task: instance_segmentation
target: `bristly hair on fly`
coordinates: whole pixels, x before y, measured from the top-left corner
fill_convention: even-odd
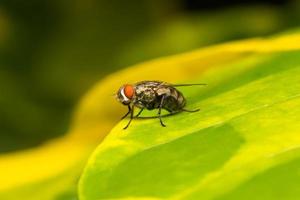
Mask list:
[[[185,109],[186,104],[186,100],[182,93],[176,87],[193,86],[205,86],[208,84],[202,83],[180,84],[171,84],[166,82],[160,81],[142,81],[134,84],[126,84],[120,87],[118,91],[115,96],[119,102],[128,107],[128,111],[122,118],[122,119],[130,114],[130,119],[128,123],[124,128],[125,129],[129,126],[131,122],[134,117],[134,108],[139,108],[140,110],[135,117],[138,117],[142,112],[145,109],[149,110],[158,109],[158,116],[160,123],[163,127],[167,126],[163,123],[161,116],[161,110],[163,109],[167,111],[171,114],[173,114],[184,111],[185,112],[196,112],[200,109],[193,110],[189,110]]]

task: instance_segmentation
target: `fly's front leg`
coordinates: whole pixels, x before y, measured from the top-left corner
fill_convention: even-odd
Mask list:
[[[128,107],[128,111],[121,119],[121,120],[125,118],[126,116],[127,118],[127,115],[131,112],[131,108],[129,104]]]
[[[137,115],[134,117],[137,117],[141,114],[144,109],[145,108],[141,108],[141,109]]]
[[[134,110],[134,105],[132,105],[131,109],[129,105],[130,111],[130,119],[127,125],[123,128],[124,130],[127,129],[131,122],[133,118]]]
[[[162,121],[161,116],[161,111],[165,97],[165,95],[163,95],[160,103],[159,108],[158,114],[160,122],[163,127],[167,127],[166,126]]]

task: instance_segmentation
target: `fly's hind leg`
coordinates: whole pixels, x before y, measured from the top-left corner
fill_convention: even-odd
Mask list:
[[[163,127],[167,127],[166,126],[163,122],[161,116],[161,111],[165,97],[165,95],[163,95],[159,106],[158,116],[160,121],[160,123]]]
[[[181,111],[193,113],[193,112],[197,112],[201,110],[200,109],[190,110],[186,110],[188,109],[181,108]]]

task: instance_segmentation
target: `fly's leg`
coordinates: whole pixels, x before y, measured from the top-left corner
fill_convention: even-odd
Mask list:
[[[128,115],[131,111],[131,108],[129,104],[128,107],[128,111],[121,119],[121,120],[128,116]]]
[[[189,110],[182,108],[181,111],[193,113],[193,112],[197,112],[201,110],[199,109],[193,110]]]
[[[130,111],[130,119],[127,125],[123,128],[124,130],[127,129],[131,122],[133,118],[134,111],[134,107],[133,105],[131,109],[129,105]]]
[[[144,109],[143,107],[135,117],[137,117],[141,114]]]
[[[160,123],[163,127],[167,127],[166,126],[162,121],[161,116],[161,111],[165,97],[165,95],[163,95],[159,106],[158,116],[159,116]]]

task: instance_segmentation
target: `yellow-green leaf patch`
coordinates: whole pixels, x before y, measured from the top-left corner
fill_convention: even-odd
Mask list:
[[[239,58],[232,62],[218,65],[207,69],[189,82],[205,82],[209,84],[206,88],[194,87],[180,88],[188,100],[187,108],[201,108],[201,112],[193,113],[183,113],[163,118],[167,128],[160,127],[158,119],[135,119],[127,130],[121,129],[126,125],[128,118],[118,124],[98,147],[91,157],[81,178],[79,186],[80,198],[84,200],[124,198],[151,198],[190,199],[242,199],[246,194],[248,199],[256,199],[259,194],[251,191],[263,192],[267,191],[262,197],[273,199],[280,199],[284,194],[295,195],[300,195],[299,187],[300,175],[295,172],[293,176],[284,174],[284,165],[296,170],[300,154],[300,127],[299,123],[300,117],[300,51],[281,51],[275,52],[252,53]],[[271,193],[267,183],[273,181],[277,183],[274,187],[279,191]],[[291,178],[293,190],[287,187],[280,187]],[[156,112],[148,112],[143,116],[156,114]]]

